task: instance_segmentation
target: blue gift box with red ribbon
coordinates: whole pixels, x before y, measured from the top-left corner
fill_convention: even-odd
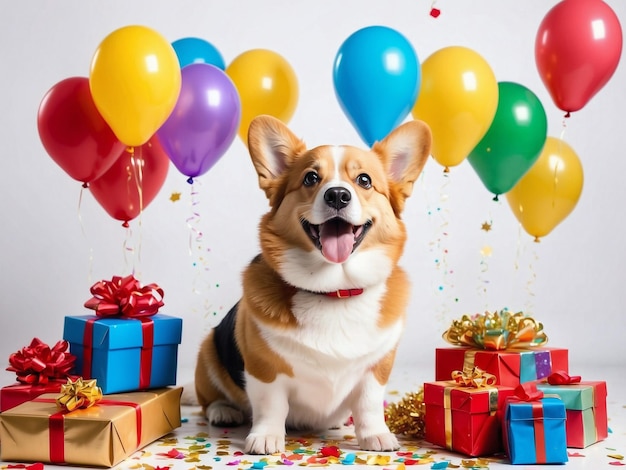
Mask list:
[[[535,383],[520,384],[516,389],[513,396],[507,397],[504,408],[503,435],[506,452],[512,464],[549,464],[564,463],[568,461],[566,438],[566,418],[565,405],[559,397],[544,395],[542,391],[538,390]]]
[[[163,291],[153,283],[142,288],[132,276],[97,282],[91,289],[93,296],[84,305],[94,310],[97,315],[65,316],[63,338],[70,343],[70,351],[77,357],[73,373],[86,379],[95,378],[105,394],[151,389],[176,384],[178,348],[182,334],[182,319],[156,312],[162,305]]]
[[[74,373],[86,379],[95,378],[105,394],[157,388],[176,384],[178,346],[181,342],[182,319],[157,313],[149,321],[125,318],[102,318],[90,315],[78,316],[66,316],[63,336],[70,344],[70,351],[77,357]]]

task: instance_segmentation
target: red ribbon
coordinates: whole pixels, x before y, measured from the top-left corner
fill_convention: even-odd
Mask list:
[[[581,382],[581,376],[571,376],[565,371],[560,370],[554,372],[547,377],[547,382],[551,385],[565,385],[576,384]]]
[[[118,317],[138,320],[142,322],[142,330],[143,344],[140,355],[140,374],[139,389],[145,389],[150,387],[154,333],[154,322],[147,317],[155,315],[160,307],[164,305],[163,300],[164,292],[158,285],[154,283],[141,287],[139,283],[133,276],[129,275],[123,278],[119,276],[114,276],[111,281],[99,281],[91,287],[92,298],[85,302],[85,307],[96,310],[96,316],[107,318]],[[93,348],[93,323],[99,319],[89,319],[86,324],[83,336],[83,369],[82,374],[84,378],[92,378],[91,371]]]
[[[546,463],[547,458],[546,451],[545,432],[543,418],[543,404],[540,400],[544,397],[543,391],[537,389],[536,384],[532,382],[527,382],[516,387],[512,399],[515,401],[527,402],[532,408],[532,413],[534,429],[535,443],[536,460],[538,464]]]
[[[164,305],[163,300],[164,292],[157,284],[153,283],[142,287],[132,274],[126,277],[114,276],[111,281],[102,280],[96,283],[89,289],[93,297],[85,302],[84,307],[95,310],[97,316],[106,317],[114,317],[119,316],[133,318],[138,318],[151,316],[157,313],[158,309]]]
[[[9,360],[10,366],[5,370],[15,372],[17,380],[23,384],[32,385],[44,385],[52,381],[66,379],[76,360],[76,356],[66,351],[69,345],[67,341],[58,341],[52,348],[38,338],[34,338],[28,346],[10,355]]]
[[[64,423],[65,415],[70,413],[66,409],[52,414],[49,418],[49,445],[50,459],[51,463],[60,464],[65,463],[65,456],[64,452],[65,448],[64,431]],[[125,406],[134,407],[136,414],[136,434],[137,438],[136,445],[136,449],[140,448],[141,441],[142,427],[141,418],[142,420],[141,405],[133,402],[109,400],[104,399],[99,401],[97,405],[110,406]],[[37,398],[32,401],[38,402],[56,403],[55,399]]]
[[[151,379],[152,355],[154,341],[154,322],[147,318],[137,318],[142,324],[142,332],[143,344],[140,353],[140,366],[139,389],[145,389],[149,388]],[[83,363],[82,376],[85,378],[92,378],[93,344],[93,324],[100,319],[96,318],[91,318],[86,321],[83,337]]]
[[[535,382],[527,382],[516,387],[514,391],[514,396],[518,401],[531,402],[540,400],[544,396],[543,391],[537,389]]]

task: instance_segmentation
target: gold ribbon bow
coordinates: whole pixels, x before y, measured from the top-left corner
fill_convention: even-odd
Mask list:
[[[92,406],[102,399],[103,394],[101,388],[97,386],[96,379],[91,379],[86,381],[79,377],[75,382],[69,379],[67,383],[61,386],[61,394],[56,400],[57,406],[70,412],[76,409],[84,409]]]
[[[460,386],[479,388],[492,386],[496,384],[496,376],[484,371],[478,367],[475,367],[471,369],[464,369],[463,371],[457,370],[453,371],[451,375],[453,380]]]
[[[543,330],[543,324],[524,314],[522,312],[512,313],[507,310],[502,310],[498,312],[487,312],[473,316],[465,315],[459,320],[453,320],[452,325],[442,336],[450,344],[488,350],[501,350],[513,348],[520,348],[537,347],[545,345],[549,339]]]

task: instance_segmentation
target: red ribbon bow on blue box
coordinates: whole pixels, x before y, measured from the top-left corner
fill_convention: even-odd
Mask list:
[[[114,276],[110,282],[105,280],[95,283],[90,290],[93,297],[85,302],[84,307],[95,310],[97,316],[106,317],[118,316],[136,318],[152,316],[164,305],[163,298],[164,294],[163,289],[154,283],[142,287],[132,274],[125,277]]]

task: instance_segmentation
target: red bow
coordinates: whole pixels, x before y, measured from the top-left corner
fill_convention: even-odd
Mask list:
[[[114,276],[111,281],[99,281],[91,287],[92,298],[85,302],[84,307],[95,310],[97,316],[106,317],[120,316],[124,317],[137,318],[151,316],[157,313],[158,309],[164,305],[163,300],[164,291],[157,285],[153,283],[142,287],[133,276],[129,275],[123,278],[119,276]]]
[[[538,401],[544,397],[543,391],[537,389],[535,382],[527,382],[516,387],[514,391],[514,395],[518,400],[527,402]]]
[[[568,375],[565,371],[560,370],[554,372],[547,377],[547,382],[551,385],[564,385],[580,383],[581,381],[581,376],[572,376]]]
[[[6,370],[16,372],[18,381],[28,385],[43,385],[49,383],[50,380],[60,379],[65,380],[68,376],[76,360],[76,356],[67,351],[69,344],[65,341],[58,341],[55,346],[51,348],[39,339],[34,337],[29,346],[10,355],[9,360],[10,366]]]

